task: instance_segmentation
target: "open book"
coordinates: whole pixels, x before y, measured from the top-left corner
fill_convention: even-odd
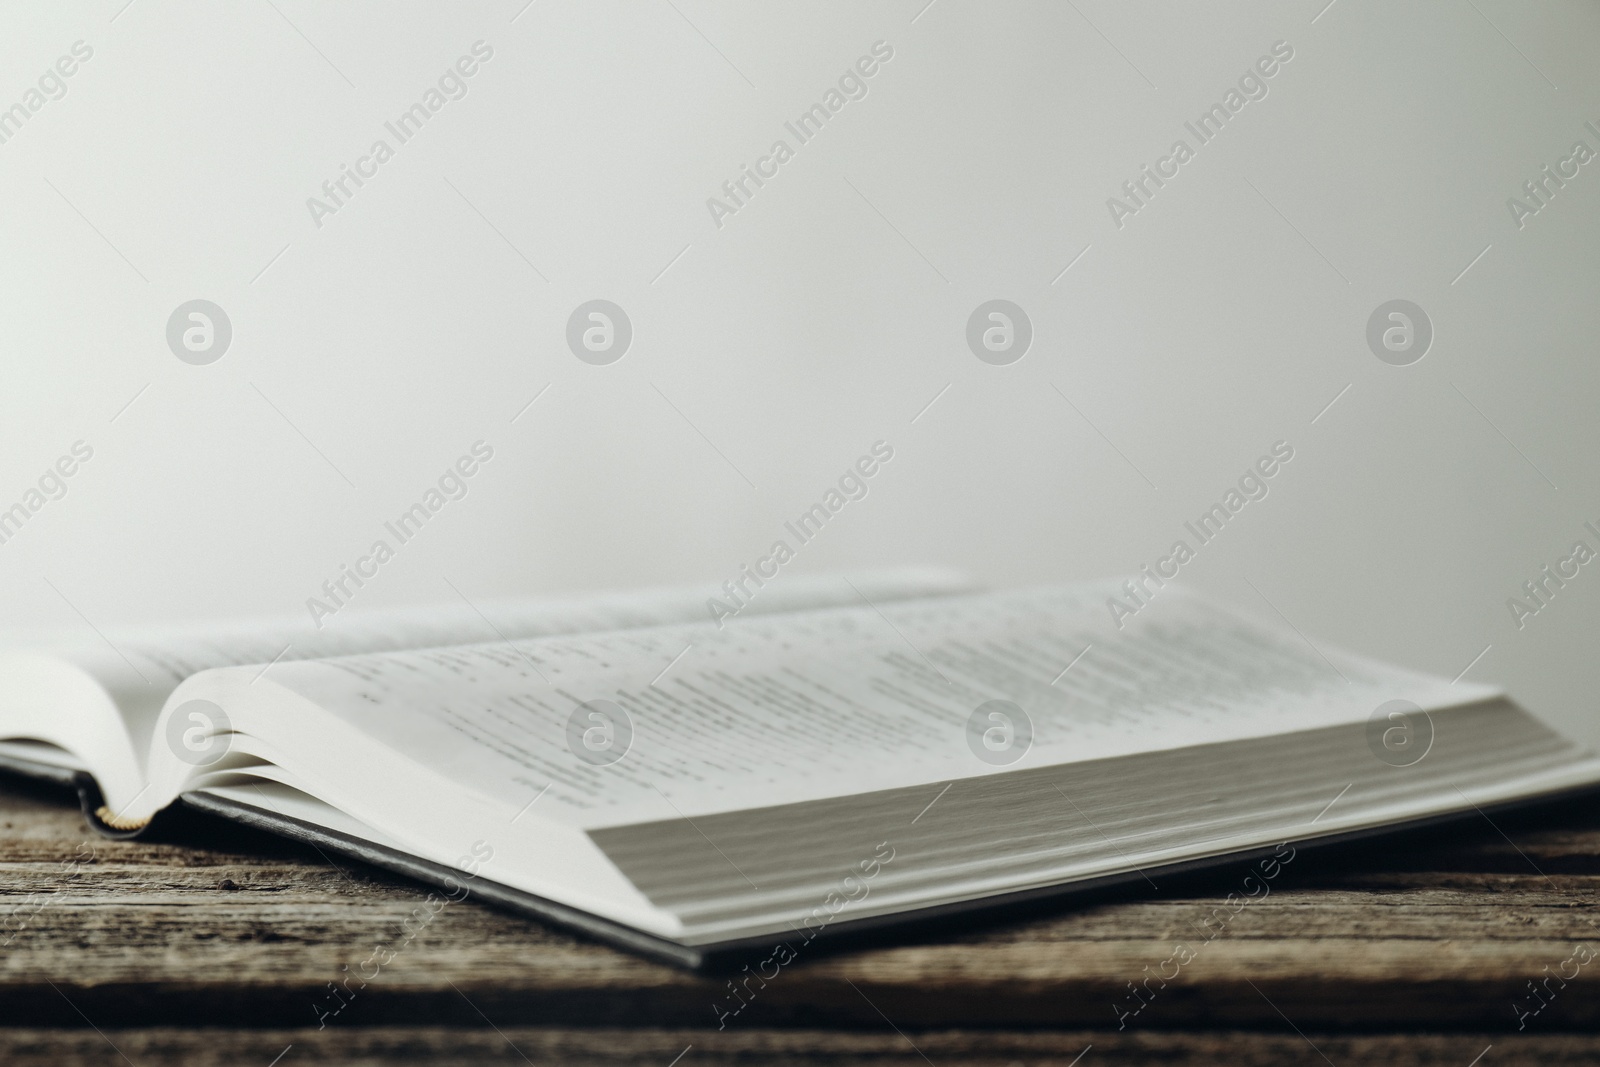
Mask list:
[[[1400,824],[1412,824],[1600,784],[1600,761],[1486,686],[1428,676],[1334,650],[1170,586],[1131,619],[1107,610],[1111,581],[983,594],[938,571],[867,576],[773,582],[732,617],[709,621],[708,589],[388,613],[314,631],[293,624],[97,637],[88,643],[0,651],[0,767],[78,782],[93,820],[108,832],[134,833],[175,802],[284,833],[687,965],[776,945],[793,957],[816,936],[1023,900]]]

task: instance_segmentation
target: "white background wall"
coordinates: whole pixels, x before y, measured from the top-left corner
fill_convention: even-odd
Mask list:
[[[0,107],[16,101],[79,39],[94,55],[0,150],[0,508],[18,500],[80,438],[95,457],[0,550],[0,626],[28,629],[295,611],[478,438],[496,457],[359,595],[367,606],[451,598],[445,579],[478,596],[729,578],[878,438],[896,457],[796,561],[795,571],[910,561],[953,564],[1000,586],[1129,572],[1158,556],[1277,439],[1296,456],[1184,573],[1194,584],[1329,641],[1453,677],[1489,645],[1468,676],[1507,684],[1530,707],[1595,741],[1600,566],[1590,566],[1520,631],[1505,602],[1600,519],[1596,450],[1600,162],[1592,163],[1520,231],[1505,201],[1600,121],[1600,11],[1585,3],[1166,3],[671,3],[229,4],[110,0],[84,5],[11,5],[0,29]],[[1269,89],[1119,230],[1105,203],[1279,39],[1295,50]],[[895,57],[740,213],[716,227],[704,203],[880,39]],[[306,202],[479,39],[494,58],[335,215],[314,225]],[[1037,332],[1027,357],[1006,368],[980,363],[963,340],[968,313],[993,296],[1023,305]],[[1424,360],[1393,368],[1367,350],[1364,325],[1376,305],[1399,296],[1421,304],[1437,334]],[[620,363],[590,367],[566,350],[567,315],[595,296],[626,308],[636,337]],[[171,310],[196,296],[221,304],[235,329],[228,353],[209,367],[180,363],[164,339]]]

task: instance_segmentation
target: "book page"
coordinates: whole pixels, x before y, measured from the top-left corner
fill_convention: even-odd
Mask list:
[[[1383,702],[1403,698],[1428,709],[1485,699],[1493,688],[1456,684],[1321,648],[1175,589],[1119,630],[1104,607],[1113,586],[1093,584],[1021,592],[888,603],[731,621],[723,627],[692,625],[284,664],[272,677],[391,747],[479,792],[519,807],[538,797],[539,815],[589,827],[815,799],[1037,766],[1293,731],[1366,719]]]
[[[361,653],[650,626],[709,619],[708,599],[731,600],[724,590],[712,587],[680,587],[543,599],[489,600],[338,615],[317,627],[309,617],[200,624],[76,636],[57,643],[11,640],[0,642],[55,654],[84,668],[108,690],[121,711],[136,753],[147,751],[153,724],[168,696],[184,679],[203,670],[246,664],[263,665]],[[758,591],[739,614],[756,615],[852,602],[858,588],[878,600],[933,596],[971,590],[971,581],[949,570],[901,567],[851,576],[792,576]]]

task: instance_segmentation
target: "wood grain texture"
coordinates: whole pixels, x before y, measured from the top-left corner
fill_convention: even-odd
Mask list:
[[[1551,1067],[1595,1063],[1597,1044],[1591,1037],[1569,1034],[1532,1035],[1512,1040],[1493,1034],[1416,1035],[1267,1034],[1245,1031],[1119,1033],[1095,1031],[1039,1032],[950,1031],[869,1033],[804,1029],[727,1032],[659,1029],[599,1030],[512,1027],[468,1029],[396,1026],[325,1031],[283,1030],[0,1030],[0,1056],[9,1067],[268,1067],[281,1055],[275,1067],[334,1064],[362,1067],[402,1064],[424,1067],[466,1067],[479,1064],[551,1067],[670,1067],[698,1067],[902,1065],[913,1067],[1117,1067],[1156,1063],[1178,1067],[1262,1067],[1364,1064],[1386,1067],[1466,1067],[1488,1050],[1475,1067]]]
[[[804,951],[735,1013],[725,979],[686,974],[470,902],[448,905],[409,939],[400,925],[427,897],[424,889],[265,835],[194,815],[150,841],[112,842],[91,837],[65,793],[6,781],[0,796],[0,1063],[266,1063],[292,1043],[284,1062],[344,1062],[666,1063],[691,1043],[693,1062],[1065,1064],[1092,1042],[1091,1063],[1377,1062],[1466,1064],[1491,1043],[1487,1064],[1589,1062],[1600,1056],[1600,959],[1542,987],[1547,1004],[1520,1029],[1517,1011],[1538,1007],[1526,983],[1556,973],[1581,943],[1600,951],[1600,815],[1591,799],[1468,821],[1426,832],[1298,854],[1260,899],[1243,906],[1207,941],[1204,926],[1249,871],[1225,869],[1082,907],[1056,905],[988,926],[936,931],[844,952]],[[1119,1014],[1137,1004],[1127,986],[1160,969],[1182,944],[1195,955],[1119,1029]],[[374,979],[329,992],[380,947],[393,956]]]

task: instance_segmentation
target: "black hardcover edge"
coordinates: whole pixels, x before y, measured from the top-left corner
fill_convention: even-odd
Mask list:
[[[457,869],[294,818],[212,794],[190,792],[179,797],[187,807],[328,849],[368,864],[458,894],[464,887],[470,896],[609,943],[678,966],[699,970],[708,962],[704,952],[503,884],[467,875]]]
[[[69,787],[77,787],[79,777],[87,778],[93,783],[93,778],[85,772],[11,755],[0,752],[0,770]]]
[[[0,770],[66,787],[75,790],[86,822],[93,831],[104,837],[121,840],[133,839],[143,833],[148,825],[130,829],[118,829],[103,822],[97,813],[104,805],[103,796],[95,778],[87,772],[6,754],[0,753]]]
[[[1295,838],[1212,856],[890,914],[839,921],[810,934],[790,939],[770,934],[696,946],[686,946],[560,903],[481,878],[471,878],[469,892],[492,904],[669,964],[701,971],[722,970],[776,948],[825,940],[831,949],[843,948],[851,941],[895,927],[930,927],[946,919],[980,913],[995,915],[1047,900],[1094,896],[1117,887],[1149,880],[1152,874],[1175,876],[1210,870],[1272,856],[1281,844],[1308,850],[1455,822],[1479,815],[1563,801],[1600,791],[1598,782],[1552,792],[1366,828]],[[456,893],[470,880],[455,869],[303,821],[215,795],[188,793],[179,798],[190,808],[336,851],[362,862]]]

